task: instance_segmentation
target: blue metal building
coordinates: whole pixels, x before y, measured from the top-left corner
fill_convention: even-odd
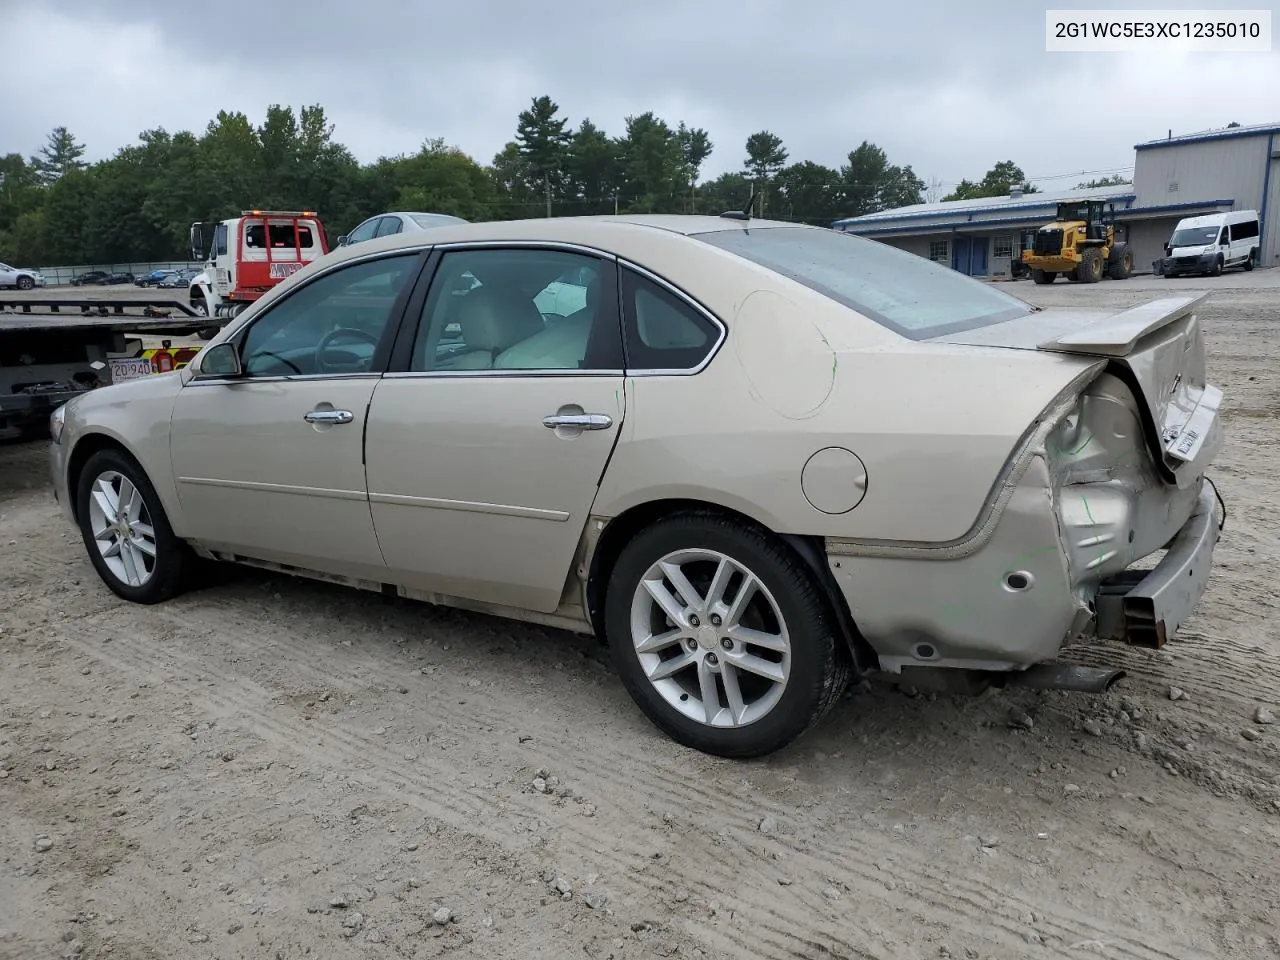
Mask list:
[[[915,205],[835,222],[832,227],[887,242],[974,276],[1009,276],[1010,264],[1029,245],[1036,226],[1052,219],[1059,201],[1087,197],[1105,197],[1114,204],[1117,222],[1127,227],[1138,271],[1149,270],[1179,219],[1227,210],[1256,209],[1260,216],[1260,266],[1280,265],[1280,123],[1243,127],[1234,127],[1136,144],[1133,184],[1115,187],[1026,194],[1015,189],[1009,196]]]

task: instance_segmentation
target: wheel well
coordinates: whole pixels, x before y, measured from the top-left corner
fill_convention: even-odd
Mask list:
[[[105,449],[115,449],[133,459],[127,448],[112,438],[102,434],[88,434],[79,441],[72,451],[68,463],[68,484],[67,489],[71,512],[77,521],[78,498],[77,493],[80,477],[89,458],[94,454]]]
[[[876,668],[877,657],[873,649],[857,628],[846,600],[827,565],[823,538],[819,536],[777,534],[746,514],[718,504],[692,499],[667,499],[642,504],[625,511],[607,524],[597,540],[587,581],[588,615],[597,637],[604,638],[604,614],[607,586],[615,564],[626,544],[643,529],[669,516],[684,513],[712,513],[758,529],[784,542],[809,569],[845,641],[857,674],[861,675]]]

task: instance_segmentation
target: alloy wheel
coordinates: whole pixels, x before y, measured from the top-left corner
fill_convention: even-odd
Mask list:
[[[740,727],[758,721],[776,706],[786,689],[791,667],[791,638],[778,604],[760,578],[745,565],[716,550],[697,548],[670,552],[649,567],[633,593],[630,619],[632,640],[643,675],[669,705],[692,720],[714,727]]]
[[[141,587],[151,579],[156,569],[156,535],[149,511],[142,494],[128,478],[116,471],[105,471],[97,476],[91,487],[89,503],[89,523],[94,541],[110,573],[128,587]]]

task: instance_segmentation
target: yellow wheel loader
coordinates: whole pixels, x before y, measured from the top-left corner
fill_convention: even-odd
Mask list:
[[[1127,240],[1119,239],[1114,221],[1114,204],[1097,198],[1059,203],[1055,220],[1040,227],[1036,232],[1032,249],[1023,251],[1022,260],[1036,284],[1050,284],[1061,274],[1073,281],[1089,283],[1098,282],[1105,276],[1114,279],[1126,279],[1132,274],[1133,256]]]

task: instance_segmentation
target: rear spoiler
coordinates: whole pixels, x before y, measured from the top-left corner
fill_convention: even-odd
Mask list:
[[[1040,350],[1125,358],[1142,338],[1188,314],[1210,295],[1206,292],[1196,296],[1163,298],[1147,302],[1110,316],[1065,335],[1038,345]]]

